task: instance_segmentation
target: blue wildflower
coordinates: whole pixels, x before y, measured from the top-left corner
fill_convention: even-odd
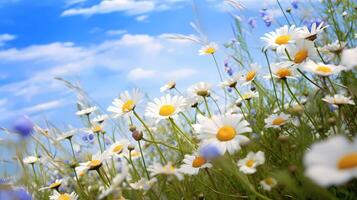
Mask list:
[[[218,157],[218,156],[222,155],[222,153],[217,145],[211,144],[206,144],[208,145],[204,145],[200,147],[199,151],[200,155],[201,155],[207,160],[211,160]]]
[[[294,9],[298,9],[298,0],[293,0],[291,3],[291,5]]]
[[[33,131],[34,127],[34,125],[31,121],[27,116],[23,116],[16,119],[13,124],[13,130],[17,133],[24,137],[26,137],[30,135]]]
[[[256,24],[257,23],[255,18],[248,18],[248,24],[252,27],[250,28],[255,28]]]
[[[9,200],[32,200],[32,198],[31,196],[24,188],[20,187],[13,187],[9,184],[3,184],[1,185],[0,186],[0,199]]]

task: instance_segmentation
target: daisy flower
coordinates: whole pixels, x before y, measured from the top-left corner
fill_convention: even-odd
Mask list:
[[[248,101],[252,99],[253,98],[259,97],[259,95],[257,91],[249,91],[247,92],[242,94],[242,98],[241,96],[237,101],[247,100]]]
[[[198,134],[197,137],[202,140],[202,145],[210,144],[217,145],[223,154],[227,151],[230,153],[233,153],[241,149],[240,145],[249,142],[249,138],[241,134],[246,133],[253,131],[250,127],[248,122],[244,120],[242,115],[232,115],[228,114],[226,115],[220,115],[212,116],[211,118],[207,118],[201,115],[198,116],[198,124],[193,125],[195,132]]]
[[[70,193],[72,194],[64,193],[62,194],[58,192],[55,190],[54,190],[52,195],[48,198],[50,198],[50,200],[76,200],[78,199],[78,195],[74,192]]]
[[[304,39],[312,41],[316,40],[317,36],[322,32],[323,32],[324,29],[328,27],[328,25],[324,26],[324,22],[322,22],[318,25],[315,23],[312,24],[310,29],[306,26],[303,27],[300,33],[300,37]]]
[[[23,160],[24,163],[27,164],[34,164],[39,161],[39,158],[36,156],[27,156],[29,157],[25,157]]]
[[[316,63],[312,61],[310,61],[304,66],[304,70],[305,70],[320,76],[328,76],[336,74],[340,72],[340,71],[344,69],[345,68],[341,66],[331,65],[333,64]]]
[[[268,191],[272,191],[270,190],[277,185],[277,183],[276,179],[275,179],[271,177],[268,177],[260,181],[260,184],[264,190]]]
[[[93,106],[93,107],[84,108],[76,112],[76,115],[81,116],[85,115],[89,115],[95,111],[99,109],[98,108],[97,106]]]
[[[282,113],[278,114],[273,114],[264,120],[265,124],[265,128],[279,128],[287,123],[290,119],[290,115]]]
[[[304,162],[306,169],[305,174],[313,180],[318,184],[322,186],[339,185],[344,183],[348,181],[353,178],[357,178],[357,142],[356,137],[353,142],[348,141],[345,137],[341,136],[334,136],[324,141],[318,142],[312,145],[309,151],[305,154],[304,158]]]
[[[156,123],[163,119],[167,119],[171,117],[173,117],[178,113],[182,111],[185,105],[185,98],[181,96],[172,96],[168,93],[167,95],[160,98],[156,98],[155,97],[154,102],[149,102],[146,110],[145,113],[146,116],[156,119]]]
[[[180,167],[179,171],[183,173],[184,174],[192,175],[196,175],[198,174],[200,169],[205,168],[209,168],[213,166],[209,163],[207,161],[203,156],[197,155],[199,156],[189,155],[185,155],[185,157],[183,161],[183,163]]]
[[[109,116],[105,114],[106,115],[100,115],[96,116],[93,120],[92,118],[92,122],[98,123],[101,124],[106,120],[110,117]]]
[[[243,76],[241,78],[242,85],[246,85],[249,84],[255,79],[260,68],[259,64],[253,63],[249,66],[251,66],[249,71],[247,71],[247,73]]]
[[[268,33],[265,34],[263,38],[262,36],[261,38],[265,43],[264,51],[265,50],[269,48],[273,50],[277,50],[280,51],[284,49],[288,44],[293,43],[298,36],[299,34],[299,29],[298,29],[294,26],[289,27],[289,26],[286,25],[272,32]]]
[[[346,69],[343,69],[346,71],[351,70],[357,68],[357,46],[356,48],[346,49],[343,50],[341,58],[341,65],[346,66]]]
[[[291,45],[287,46],[286,51],[288,52],[288,56],[285,51],[281,52],[279,52],[283,57],[283,59],[287,60],[286,62],[290,63],[290,64],[295,66],[297,68],[303,68],[308,61],[312,59],[316,59],[317,57],[317,52],[314,46],[314,43],[310,41],[302,39],[298,40],[297,40],[295,45]]]
[[[57,139],[55,140],[60,141],[67,139],[71,139],[78,130],[77,129],[73,129],[64,133],[58,137],[57,138]]]
[[[246,157],[246,158],[239,160],[237,164],[239,168],[239,170],[246,174],[252,174],[256,172],[256,167],[263,164],[265,161],[265,157],[264,152],[260,151],[256,152],[258,153],[251,152],[250,151]]]
[[[103,153],[106,157],[106,159],[108,159],[114,156],[118,156],[123,154],[122,153],[125,151],[128,151],[127,147],[130,143],[129,140],[125,139],[123,139],[114,143]]]
[[[152,176],[160,175],[161,174],[168,175],[172,175],[176,176],[178,180],[182,180],[183,178],[183,176],[180,171],[171,164],[171,162],[169,162],[164,166],[163,166],[159,163],[155,163],[147,169],[152,173]]]
[[[292,68],[291,63],[287,62],[281,62],[279,63],[274,63],[271,65],[271,69],[274,77],[279,79],[294,78],[295,72],[295,67],[293,67]]]
[[[354,101],[350,98],[352,97],[345,97],[344,95],[338,94],[333,95],[335,96],[329,96],[329,95],[324,97],[323,99],[322,97],[322,100],[330,104],[332,104],[336,106],[336,107],[342,105],[346,104],[355,105]]]
[[[164,92],[168,90],[174,89],[176,87],[176,83],[173,81],[169,81],[171,82],[166,83],[164,86],[160,87],[160,92]]]
[[[155,178],[151,178],[153,179],[147,180],[146,178],[142,178],[138,181],[133,183],[128,184],[131,185],[129,186],[136,190],[141,190],[146,191],[150,190],[150,189],[157,181],[157,179]]]
[[[119,95],[119,98],[113,100],[112,104],[114,105],[109,106],[107,110],[114,113],[114,117],[118,117],[128,113],[134,109],[136,105],[139,101],[141,97],[141,94],[138,89],[134,89],[131,94],[127,91],[125,91]]]
[[[88,170],[95,170],[99,169],[102,165],[104,160],[106,157],[107,156],[103,153],[102,155],[99,151],[97,154],[92,155],[92,156],[91,160],[83,163],[79,163],[79,166],[75,168],[76,172],[79,176],[83,176]]]
[[[335,54],[342,52],[342,51],[345,47],[347,44],[347,43],[343,41],[339,42],[337,39],[335,42],[328,44],[325,46],[324,45],[324,49],[332,53],[336,53]]]
[[[49,185],[45,187],[40,188],[39,191],[49,189],[53,189],[57,190],[61,185],[62,183],[62,179],[56,179],[54,182]]]
[[[187,91],[189,94],[203,97],[206,97],[210,95],[210,91],[212,87],[212,85],[208,83],[204,82],[201,82],[197,83],[191,86],[187,89]]]
[[[229,78],[228,78],[219,84],[219,86],[225,87],[229,87],[232,88],[236,87],[238,80],[239,82],[242,78],[242,75],[241,74],[237,74],[233,76]]]
[[[209,43],[209,44],[202,47],[199,51],[199,55],[207,55],[214,54],[218,48],[218,45],[216,43],[213,42]]]

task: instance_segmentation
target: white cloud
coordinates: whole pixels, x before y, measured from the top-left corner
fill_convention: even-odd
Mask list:
[[[63,11],[64,12],[60,15],[63,16],[84,15],[91,16],[89,15],[98,14],[102,14],[116,12],[124,12],[130,15],[135,15],[145,13],[152,11],[155,7],[155,5],[153,1],[147,1],[125,0],[102,0],[99,4],[84,8],[74,8]]]
[[[0,107],[2,107],[6,105],[8,101],[8,99],[7,98],[4,98],[0,99]]]
[[[198,72],[192,68],[181,68],[183,69],[178,69],[167,72],[165,76],[167,78],[165,79],[172,80],[176,80],[174,81],[190,77],[191,76],[196,74]]]
[[[22,109],[22,111],[23,113],[32,114],[49,110],[61,107],[62,106],[63,106],[65,101],[62,99],[60,100],[55,100],[38,104],[33,106]]]
[[[128,32],[125,30],[119,29],[115,29],[117,30],[110,30],[106,31],[106,35],[111,36],[115,36],[122,35]]]
[[[141,68],[136,68],[130,71],[129,72],[127,78],[128,76],[128,79],[133,81],[138,80],[150,78],[152,78],[156,75],[156,71],[154,70],[149,70]]]
[[[9,34],[5,33],[6,34],[0,34],[0,46],[3,46],[5,43],[13,40],[17,38],[15,37],[17,36]]]
[[[135,18],[136,20],[141,22],[146,20],[148,17],[148,15],[142,15],[138,16]]]

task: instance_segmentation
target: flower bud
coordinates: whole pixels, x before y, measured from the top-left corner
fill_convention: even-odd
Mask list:
[[[199,91],[198,90],[197,95],[204,97],[208,97],[210,95],[209,91],[205,90],[201,90],[203,91]]]
[[[135,149],[134,145],[130,144],[129,144],[127,148],[130,152],[131,151]]]
[[[140,141],[143,137],[143,135],[141,131],[136,130],[132,132],[132,136],[136,141]]]
[[[255,91],[256,89],[256,88],[253,84],[250,89],[251,91]]]
[[[238,101],[234,104],[238,107],[241,107],[242,106],[242,102],[240,101]]]
[[[130,132],[132,132],[136,131],[136,126],[132,125],[130,125],[129,128]]]
[[[277,139],[278,141],[283,142],[287,142],[289,140],[289,136],[285,135],[280,135]]]
[[[336,118],[335,117],[331,117],[327,119],[328,123],[333,126],[334,125],[336,124]]]

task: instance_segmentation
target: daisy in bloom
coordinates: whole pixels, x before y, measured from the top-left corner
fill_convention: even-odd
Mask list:
[[[249,66],[251,66],[250,70],[243,76],[241,78],[242,85],[246,85],[249,84],[255,79],[260,68],[258,64],[254,63],[253,63]]]
[[[250,127],[248,122],[244,120],[242,115],[232,115],[228,114],[226,115],[220,115],[212,116],[211,118],[207,118],[198,114],[198,124],[193,125],[195,132],[198,134],[197,137],[202,140],[202,145],[210,144],[217,145],[223,154],[227,151],[230,153],[233,153],[241,149],[240,145],[249,142],[249,138],[241,134],[246,133],[253,131]]]
[[[106,115],[100,115],[96,116],[93,120],[92,118],[92,122],[99,123],[97,124],[102,124],[103,122],[109,118],[109,116],[105,114]]]
[[[204,97],[206,97],[210,95],[210,91],[212,87],[212,85],[208,83],[204,82],[201,82],[197,83],[189,87],[187,90],[188,93],[194,95]]]
[[[290,115],[282,113],[278,114],[273,114],[264,120],[265,124],[265,128],[279,128],[287,123],[290,119]]]
[[[96,106],[92,107],[90,107],[82,109],[76,112],[76,115],[81,116],[85,115],[89,115],[95,111],[98,110],[98,107]]]
[[[113,100],[112,104],[114,105],[110,106],[109,106],[107,110],[114,113],[114,117],[118,117],[128,113],[134,109],[136,105],[139,101],[141,97],[141,94],[138,89],[134,89],[131,94],[127,91],[124,92],[119,95],[119,98]]]
[[[260,181],[260,185],[262,186],[264,190],[268,191],[272,191],[270,190],[277,185],[277,183],[276,179],[275,179],[271,177],[268,177]]]
[[[212,42],[210,43],[209,44],[202,47],[199,51],[199,55],[207,55],[214,54],[216,51],[218,47],[218,45],[216,43]]]
[[[237,164],[239,168],[239,170],[246,174],[252,174],[256,172],[256,167],[263,164],[265,161],[265,157],[264,152],[260,151],[259,151],[255,153],[250,151],[246,157],[246,158],[239,160]]]
[[[154,102],[149,102],[146,110],[145,113],[146,116],[156,119],[156,123],[163,119],[167,119],[171,117],[173,117],[178,113],[182,111],[185,106],[186,101],[184,97],[180,96],[172,96],[168,93],[167,95],[160,98],[156,98],[155,97]]]
[[[346,47],[347,43],[343,41],[339,42],[337,39],[335,42],[328,44],[325,46],[324,45],[324,49],[332,53],[336,53],[335,54],[342,52],[342,50]]]
[[[146,178],[142,178],[138,181],[133,183],[128,184],[131,185],[129,186],[136,190],[141,190],[146,191],[150,190],[150,189],[157,181],[157,179],[155,178],[151,178],[153,179],[147,180]]]
[[[287,45],[294,42],[297,38],[299,35],[299,29],[298,29],[294,26],[289,27],[289,26],[286,25],[272,32],[268,33],[266,33],[263,38],[262,36],[261,39],[265,42],[265,46],[264,48],[265,50],[269,48],[273,50],[277,50],[279,51],[284,50],[284,49],[286,46]]]
[[[312,59],[316,59],[317,57],[317,52],[312,41],[301,39],[296,41],[295,45],[290,45],[286,47],[286,51],[288,52],[288,56],[285,51],[281,52],[278,52],[284,57],[282,58],[289,61],[286,61],[297,68],[299,67],[302,68],[304,67],[306,63]]]
[[[125,139],[123,139],[114,143],[103,153],[106,157],[106,159],[108,159],[114,156],[117,156],[122,155],[123,152],[128,150],[127,147],[130,143],[129,140]]]
[[[55,140],[60,141],[67,139],[71,139],[78,130],[77,129],[73,129],[64,133],[58,137],[57,138],[57,139]]]
[[[355,105],[354,101],[350,98],[352,97],[345,97],[344,95],[338,94],[333,95],[335,96],[329,96],[329,95],[324,97],[323,99],[322,97],[322,100],[328,103],[335,105],[336,107],[342,105],[346,104]]]
[[[294,78],[295,72],[295,67],[293,67],[292,68],[291,63],[285,62],[281,62],[279,63],[274,63],[271,65],[271,69],[274,77],[279,79]]]
[[[199,156],[189,155],[185,155],[185,157],[183,161],[183,163],[180,167],[179,171],[185,174],[194,175],[198,174],[199,170],[203,168],[209,168],[213,166],[209,163],[207,161],[203,156],[197,155]]]
[[[183,176],[180,171],[171,164],[171,162],[169,162],[164,166],[163,166],[159,163],[155,163],[147,169],[152,173],[152,176],[160,175],[161,174],[168,175],[172,175],[176,176],[178,180],[182,180],[183,178]]]
[[[254,91],[249,91],[247,92],[242,94],[242,98],[241,96],[237,101],[247,100],[248,101],[252,99],[253,98],[259,97],[259,96],[258,92]]]
[[[357,178],[357,141],[356,137],[352,143],[343,136],[334,136],[324,141],[318,142],[312,145],[309,151],[305,154],[304,158],[304,162],[306,169],[306,175],[317,183],[322,186],[339,185],[344,183],[348,181],[353,178]]]
[[[308,71],[320,76],[328,76],[336,74],[340,72],[340,71],[344,69],[345,68],[341,66],[331,65],[333,64],[316,63],[312,61],[310,61],[304,66],[304,70]]]
[[[78,195],[74,192],[70,193],[72,194],[64,193],[62,194],[58,192],[55,190],[54,190],[52,195],[48,198],[50,198],[50,200],[76,200],[78,199]]]
[[[39,158],[36,156],[27,156],[29,157],[25,157],[23,160],[24,163],[27,164],[34,164],[39,161]]]
[[[88,170],[95,170],[99,169],[102,165],[104,160],[106,157],[107,156],[103,153],[102,155],[99,151],[97,154],[93,155],[92,156],[91,160],[83,163],[79,163],[79,166],[75,168],[76,171],[79,176],[83,176]]]
[[[61,185],[62,183],[62,179],[56,179],[55,181],[48,186],[40,188],[39,190],[41,191],[42,190],[49,189],[53,189],[57,190]]]
[[[228,87],[232,88],[236,87],[237,83],[237,82],[241,80],[242,76],[241,74],[237,74],[233,76],[229,78],[228,78],[219,84],[220,86],[224,87]]]
[[[300,36],[301,38],[312,41],[316,40],[317,36],[322,32],[323,32],[324,29],[328,27],[328,25],[324,26],[324,22],[321,22],[318,26],[317,23],[313,23],[311,26],[311,28],[309,28],[306,26],[305,26],[301,29]]]
[[[351,70],[357,68],[357,46],[356,48],[346,49],[343,50],[341,58],[341,62],[340,64],[346,67],[345,71]]]
[[[192,108],[199,106],[197,105],[203,101],[204,100],[200,97],[195,95],[189,94],[189,95],[185,97],[186,101],[186,106],[189,107],[194,107]]]
[[[160,87],[160,92],[164,92],[168,90],[174,89],[176,87],[176,83],[173,81],[169,81],[171,82],[166,83],[164,86]]]

